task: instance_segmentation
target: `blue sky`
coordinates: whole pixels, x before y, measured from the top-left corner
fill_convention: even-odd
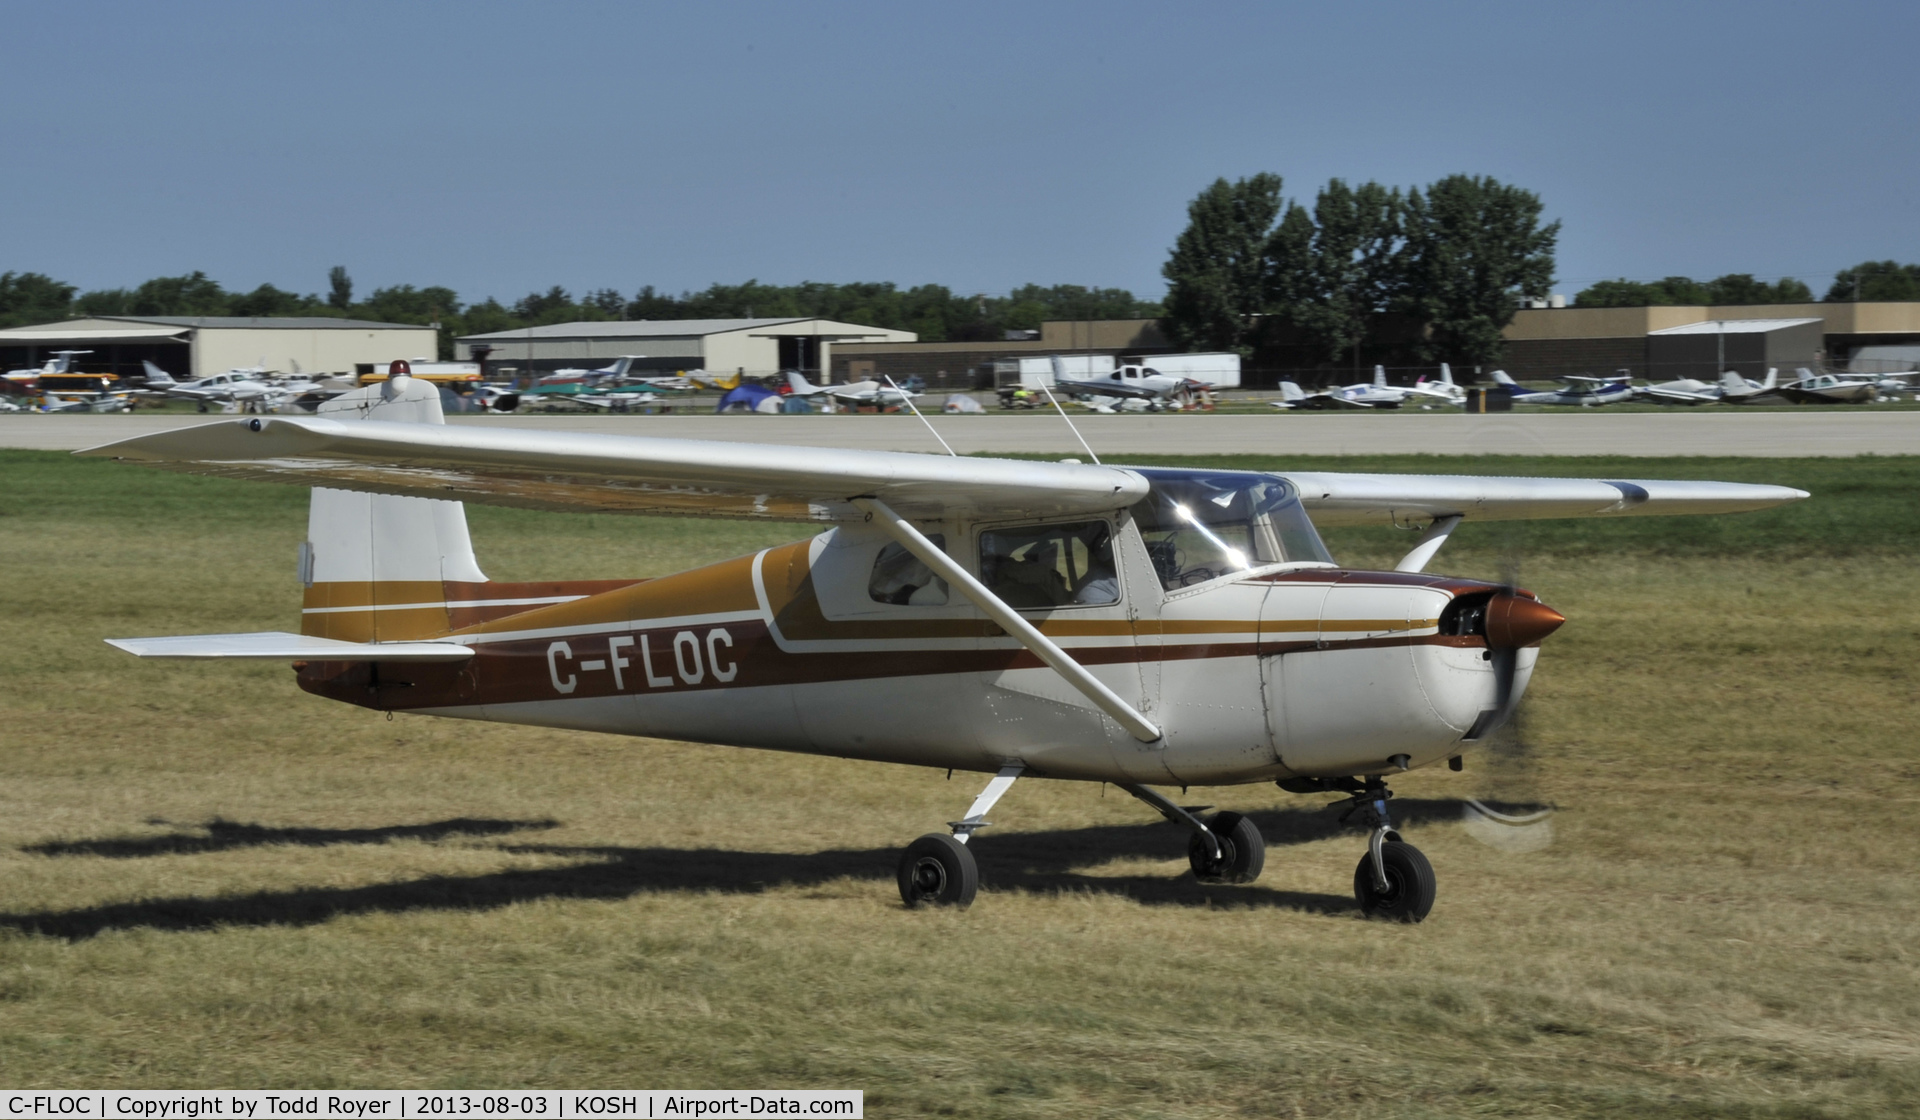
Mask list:
[[[1535,190],[1562,221],[1560,291],[1612,276],[1796,275],[1823,292],[1833,270],[1870,258],[1920,259],[1920,90],[1911,53],[1920,36],[1920,4],[1854,4],[913,4],[89,3],[0,3],[7,31],[0,119],[9,155],[0,183],[0,269],[43,271],[92,289],[200,268],[229,286],[324,290],[326,269],[345,264],[359,286],[443,283],[470,299],[548,288],[701,288],[714,281],[888,280],[998,293],[1025,282],[1121,286],[1152,297],[1188,200],[1213,178],[1273,170],[1306,199],[1329,177],[1418,185],[1453,172],[1485,174]]]

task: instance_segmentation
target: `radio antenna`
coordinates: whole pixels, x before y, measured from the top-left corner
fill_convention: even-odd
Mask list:
[[[1101,462],[1058,401],[1052,393],[1050,388],[1044,384],[1040,386],[1048,399],[1054,406],[1063,420],[1078,440],[1094,464],[1100,466]]]
[[[940,435],[927,418],[915,406],[911,397],[894,382],[893,378],[889,375],[885,379],[889,386],[902,393],[903,400],[915,416],[919,418],[929,431],[951,457],[957,457],[957,453],[950,446]]]

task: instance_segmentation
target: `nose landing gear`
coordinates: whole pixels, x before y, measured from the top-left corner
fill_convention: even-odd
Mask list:
[[[1358,816],[1357,824],[1369,829],[1368,851],[1356,866],[1354,884],[1356,900],[1366,916],[1411,923],[1422,921],[1430,911],[1436,895],[1436,880],[1430,863],[1419,850],[1403,841],[1393,826],[1386,805],[1392,794],[1380,776],[1368,776],[1364,781],[1353,778],[1284,778],[1276,784],[1293,793],[1342,792],[1350,794],[1350,805],[1340,819],[1344,823]],[[1395,762],[1405,770],[1405,759],[1396,756]]]
[[[1370,917],[1413,923],[1423,920],[1432,909],[1437,887],[1432,867],[1422,852],[1402,839],[1391,823],[1386,801],[1392,796],[1383,779],[1373,775],[1362,784],[1357,782],[1342,786],[1352,792],[1351,805],[1341,818],[1342,823],[1357,816],[1357,823],[1370,829],[1368,850],[1355,869],[1355,896],[1364,914]]]

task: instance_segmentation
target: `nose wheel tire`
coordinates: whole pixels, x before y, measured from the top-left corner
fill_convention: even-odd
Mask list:
[[[920,837],[905,850],[898,865],[898,885],[903,902],[910,908],[926,906],[951,906],[964,909],[970,906],[976,894],[978,883],[977,865],[968,847],[951,835],[935,833]]]
[[[1416,847],[1400,841],[1388,841],[1380,846],[1388,888],[1383,893],[1376,884],[1371,853],[1363,855],[1356,869],[1354,883],[1355,895],[1364,914],[1370,918],[1415,923],[1424,919],[1432,907],[1436,894],[1435,875],[1428,860]]]
[[[1264,867],[1264,841],[1254,822],[1237,813],[1221,812],[1208,822],[1208,828],[1218,842],[1220,852],[1217,860],[1199,835],[1192,836],[1189,845],[1189,862],[1195,876],[1202,883],[1248,884],[1257,879]]]

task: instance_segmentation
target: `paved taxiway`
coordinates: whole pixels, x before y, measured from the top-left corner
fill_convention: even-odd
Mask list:
[[[1166,454],[1291,453],[1318,455],[1396,453],[1674,456],[1679,455],[1785,457],[1920,454],[1920,411],[1879,412],[1837,409],[1784,412],[1586,413],[1287,415],[1077,415],[1074,420],[1097,452]],[[939,447],[916,418],[896,415],[633,416],[453,416],[452,424],[939,453]],[[0,415],[0,448],[73,450],[150,432],[233,418],[183,414]],[[991,413],[930,418],[958,452],[1037,452],[1084,455],[1056,415]]]

